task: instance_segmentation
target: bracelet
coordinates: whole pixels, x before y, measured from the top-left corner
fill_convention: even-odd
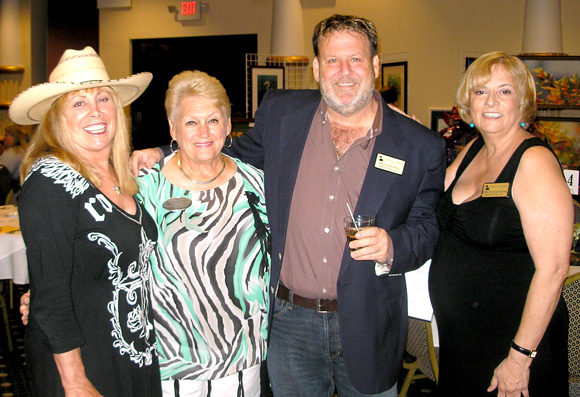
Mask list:
[[[510,346],[511,348],[524,355],[531,358],[535,358],[537,354],[537,350],[532,350],[526,349],[516,344],[514,340],[512,339]]]

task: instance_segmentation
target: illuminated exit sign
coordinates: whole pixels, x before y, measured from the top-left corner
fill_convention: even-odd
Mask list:
[[[201,19],[201,1],[181,1],[179,11],[177,18],[179,21],[190,20],[196,20]]]

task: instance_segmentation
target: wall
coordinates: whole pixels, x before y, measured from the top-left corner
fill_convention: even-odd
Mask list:
[[[430,107],[449,108],[453,105],[455,92],[461,76],[461,51],[486,52],[499,49],[516,55],[521,49],[525,0],[375,0],[371,1],[349,0],[302,0],[304,23],[304,45],[310,51],[311,32],[318,21],[334,13],[353,14],[371,19],[377,26],[379,34],[379,49],[380,53],[408,52],[408,110],[428,125]],[[269,53],[273,0],[205,0],[211,8],[200,21],[176,22],[166,7],[180,4],[175,0],[133,0],[131,9],[100,9],[100,52],[113,78],[128,76],[131,72],[131,39],[142,38],[237,34],[258,33],[258,53]],[[577,20],[580,10],[580,0],[561,0],[564,51],[573,54],[580,54],[580,25]],[[210,52],[198,55],[211,56]]]

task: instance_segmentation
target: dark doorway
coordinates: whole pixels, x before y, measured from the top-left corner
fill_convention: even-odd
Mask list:
[[[185,70],[201,70],[220,80],[227,92],[232,106],[232,115],[245,113],[246,90],[245,53],[257,53],[257,34],[235,35],[132,40],[133,73],[147,71],[153,73],[153,80],[141,98],[131,106],[132,121],[133,147],[137,149],[167,145],[171,140],[164,105],[165,93],[169,80],[176,74]]]

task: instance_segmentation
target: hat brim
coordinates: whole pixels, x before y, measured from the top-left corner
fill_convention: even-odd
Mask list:
[[[9,117],[14,123],[22,125],[39,124],[52,105],[58,98],[67,93],[83,89],[87,89],[99,87],[111,87],[119,96],[123,107],[127,106],[137,99],[144,91],[147,87],[152,79],[152,74],[148,72],[142,72],[123,79],[103,81],[94,81],[83,83],[67,83],[63,82],[47,83],[34,86],[20,93],[12,102],[9,108]]]

